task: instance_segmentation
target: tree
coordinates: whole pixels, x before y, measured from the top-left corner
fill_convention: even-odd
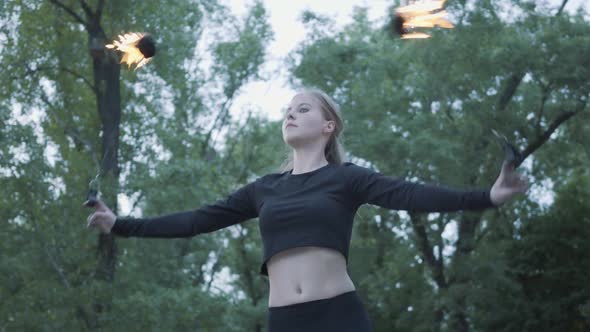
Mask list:
[[[1,287],[11,301],[2,300],[2,329],[37,329],[41,326],[54,330],[114,329],[125,324],[126,307],[144,297],[145,310],[137,320],[167,330],[195,328],[191,309],[200,308],[197,316],[202,327],[213,323],[205,308],[198,305],[201,300],[216,308],[223,307],[223,297],[212,302],[211,295],[198,289],[204,282],[203,275],[191,283],[183,279],[188,241],[173,242],[175,264],[166,256],[146,256],[144,262],[167,262],[172,271],[145,284],[137,283],[135,275],[147,276],[141,260],[134,262],[128,252],[142,247],[129,241],[118,248],[114,236],[101,234],[95,247],[89,243],[96,236],[82,227],[89,210],[81,207],[89,181],[99,172],[103,199],[116,213],[119,193],[131,196],[133,208],[141,207],[144,213],[170,212],[169,208],[192,207],[230,189],[228,180],[208,188],[204,185],[212,180],[195,178],[195,174],[210,176],[220,175],[207,170],[218,153],[211,137],[231,124],[228,108],[242,86],[259,75],[258,68],[264,59],[266,44],[272,37],[263,4],[254,1],[243,20],[232,17],[228,10],[215,1],[181,2],[164,6],[157,2],[127,1],[16,1],[1,4],[0,65],[3,72],[0,96],[3,118],[0,131],[10,145],[2,148],[2,184],[14,194],[2,199],[2,217],[7,220],[4,250],[14,255],[2,259],[7,273]],[[159,51],[153,62],[135,72],[120,69],[119,54],[103,47],[120,33],[130,31],[153,32]],[[173,176],[190,179],[190,184],[203,183],[197,196],[179,196],[180,189],[164,188],[165,181],[174,181]],[[189,264],[200,271],[208,262],[208,250],[217,240],[211,237],[201,239],[198,257]],[[145,318],[151,313],[160,312],[165,308],[186,310],[185,316],[169,319],[159,316],[156,323]],[[25,122],[5,121],[20,110]],[[55,151],[53,163],[45,159],[46,150]],[[207,71],[202,68],[208,56],[212,60]],[[208,44],[205,38],[212,34],[215,42]],[[38,122],[30,121],[36,113],[41,116]],[[160,191],[154,191],[147,185],[159,185]],[[27,156],[28,160],[18,162],[18,155]],[[123,273],[117,280],[115,272],[118,267]],[[93,250],[96,255],[96,265],[92,268]],[[171,251],[170,241],[162,254]],[[181,198],[171,204],[169,197]],[[13,149],[23,142],[21,151]],[[211,126],[210,117],[218,117]],[[185,288],[169,289],[172,285]]]
[[[458,20],[453,30],[434,30],[432,39],[407,41],[391,35],[389,26],[374,28],[363,8],[357,9],[353,23],[337,32],[326,24],[329,19],[310,14],[305,15],[310,29],[307,40],[290,62],[295,84],[318,86],[334,96],[342,107],[345,120],[345,144],[353,156],[384,173],[412,180],[463,188],[490,187],[497,175],[503,157],[490,129],[504,133],[527,157],[523,169],[534,183],[552,177],[556,182],[565,179],[584,148],[570,143],[588,137],[586,126],[572,119],[586,119],[588,115],[589,75],[587,37],[590,28],[583,12],[571,16],[563,11],[566,1],[558,8],[548,12],[533,3],[510,2],[521,14],[513,21],[502,20],[501,8],[488,1],[481,0],[468,9],[463,2],[451,2],[448,9]],[[412,246],[419,256],[404,263],[410,266],[417,261],[427,267],[430,272],[424,282],[431,285],[430,290],[408,300],[405,306],[415,308],[413,313],[401,312],[394,307],[372,306],[370,310],[384,317],[386,312],[400,312],[397,321],[376,322],[385,330],[416,330],[416,325],[400,323],[410,314],[419,322],[430,322],[424,330],[468,331],[478,325],[476,307],[468,294],[475,292],[474,278],[491,263],[497,271],[503,271],[502,263],[478,262],[478,250],[491,233],[502,232],[512,235],[516,232],[519,216],[541,208],[536,202],[517,200],[495,211],[436,214],[402,214],[399,222],[394,211],[385,214],[382,223],[390,223],[392,231],[411,232]],[[416,309],[426,300],[434,304],[429,315]],[[385,268],[383,264],[376,264],[369,270],[376,274]],[[514,280],[506,280],[502,289],[517,287]],[[454,229],[456,240],[442,235]],[[494,273],[500,283],[509,276]],[[376,231],[367,236],[381,238]],[[371,216],[360,222],[373,222]],[[367,208],[372,216],[375,209]]]

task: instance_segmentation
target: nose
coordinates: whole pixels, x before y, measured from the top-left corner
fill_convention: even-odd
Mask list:
[[[293,115],[292,114],[293,110],[287,110],[286,113],[286,118],[289,119],[294,119]]]
[[[295,119],[293,115],[289,112],[284,116],[283,120],[284,126],[289,121],[293,122]]]

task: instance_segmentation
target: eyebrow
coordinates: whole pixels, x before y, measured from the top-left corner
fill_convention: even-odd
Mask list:
[[[303,102],[305,103],[301,103],[297,106],[307,105],[311,107],[312,105],[308,103],[307,103]],[[285,110],[287,110],[291,109],[291,107],[289,107]]]

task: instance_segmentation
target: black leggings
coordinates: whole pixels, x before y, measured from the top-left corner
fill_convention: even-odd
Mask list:
[[[325,331],[352,332],[372,332],[373,330],[366,310],[357,293],[353,290],[330,298],[322,299],[276,307],[269,307],[268,318],[268,328],[267,332],[298,332],[303,331],[308,332]]]

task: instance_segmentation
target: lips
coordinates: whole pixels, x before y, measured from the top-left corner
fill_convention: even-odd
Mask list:
[[[293,124],[289,124],[285,127],[287,128],[288,127],[292,127],[290,126],[294,127],[298,127],[297,126]]]

